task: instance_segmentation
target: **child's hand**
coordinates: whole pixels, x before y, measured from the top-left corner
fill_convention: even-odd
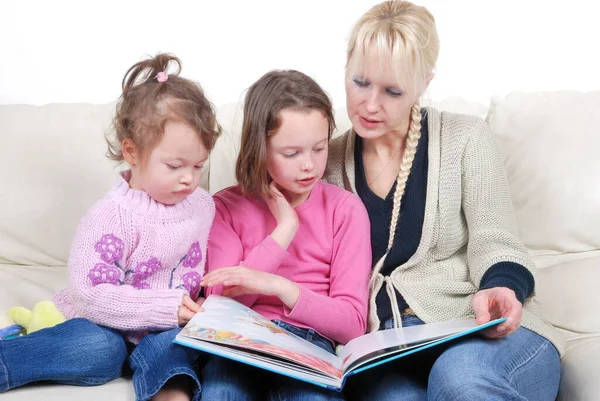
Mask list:
[[[278,189],[274,181],[270,183],[271,193],[269,197],[264,200],[277,222],[277,226],[270,236],[283,248],[286,249],[292,241],[298,229],[299,223],[297,213],[286,198]]]
[[[200,297],[196,300],[196,304],[201,307],[206,299],[207,298],[201,297]],[[203,309],[202,307],[200,311],[203,311]]]
[[[204,310],[200,303],[200,305],[195,302],[187,295],[183,295],[182,302],[179,308],[178,313],[178,325],[183,326],[188,323],[191,318],[196,314],[194,313],[200,312]],[[202,297],[202,303],[204,300]]]
[[[217,269],[205,275],[202,285],[209,287],[221,284],[228,287],[223,293],[224,296],[233,297],[249,294],[259,294],[278,297],[289,309],[293,309],[300,295],[300,289],[298,284],[280,276],[241,266],[227,267]]]
[[[277,221],[278,225],[284,225],[290,227],[298,227],[298,217],[296,212],[289,202],[277,187],[276,183],[273,180],[270,184],[270,196],[265,199],[265,201],[270,211]]]

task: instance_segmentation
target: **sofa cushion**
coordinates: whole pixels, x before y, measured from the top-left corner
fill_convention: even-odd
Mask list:
[[[0,316],[10,308],[17,305],[26,307],[30,309],[38,302],[51,299],[57,291],[63,288],[67,285],[67,271],[66,267],[49,268],[45,266],[31,266],[9,265],[0,264]]]
[[[1,396],[2,401],[56,401],[75,400],[98,401],[135,401],[135,395],[132,383],[130,379],[121,378],[100,386],[84,387],[50,384],[45,383],[25,386],[3,393]]]
[[[538,270],[536,278],[536,297],[540,310],[547,321],[555,326],[581,335],[592,334],[600,336],[600,296],[598,296],[598,286],[600,282],[600,256],[596,256],[555,265]]]
[[[113,179],[113,169],[104,156],[106,149],[104,134],[110,123],[114,105],[75,105],[53,104],[45,106],[12,105],[0,106],[0,182],[11,191],[3,191],[0,203],[0,262],[9,263],[57,266],[66,262],[70,242],[78,222],[87,207],[108,189]]]
[[[593,337],[583,338],[567,342],[567,351],[561,362],[562,367],[560,388],[557,400],[561,401],[584,400],[600,400],[600,381],[598,377],[600,370],[600,335]]]
[[[502,151],[521,238],[534,255],[573,253],[600,249],[600,158],[597,153],[600,148],[600,91],[587,93],[565,91],[559,92],[527,94],[523,93],[514,93],[503,98],[494,97],[491,103],[488,120],[492,129],[497,135],[499,144]]]

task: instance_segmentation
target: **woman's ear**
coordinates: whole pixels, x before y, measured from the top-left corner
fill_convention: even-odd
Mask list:
[[[426,85],[425,84],[425,89],[426,91],[432,79],[434,78],[435,74],[433,71],[431,72],[430,72],[427,78]]]
[[[121,148],[122,153],[125,160],[130,166],[134,166],[140,163],[140,155],[138,150],[135,144],[131,139],[127,138],[122,141]]]

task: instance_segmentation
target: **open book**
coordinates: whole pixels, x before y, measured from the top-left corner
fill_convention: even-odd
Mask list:
[[[499,319],[478,326],[473,318],[469,318],[374,332],[358,337],[347,344],[335,355],[281,328],[251,309],[232,299],[216,295],[210,295],[203,304],[205,311],[197,313],[173,341],[178,344],[190,347],[328,388],[339,390],[343,387],[346,378],[351,375],[390,361],[472,333],[502,322],[507,319]]]

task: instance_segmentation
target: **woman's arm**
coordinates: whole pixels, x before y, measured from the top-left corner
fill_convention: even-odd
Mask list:
[[[502,336],[514,331],[520,326],[522,303],[534,290],[533,264],[525,248],[519,239],[503,163],[492,132],[484,121],[477,119],[465,148],[462,161],[462,205],[469,232],[468,253],[468,264],[471,281],[480,287],[480,292],[473,298],[473,304],[479,323],[498,317],[508,317],[509,321],[494,328],[496,336]]]

